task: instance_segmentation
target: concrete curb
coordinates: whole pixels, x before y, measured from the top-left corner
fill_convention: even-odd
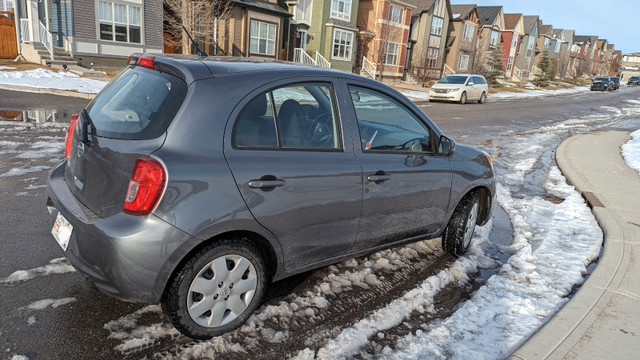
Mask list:
[[[640,252],[640,216],[633,220],[634,216],[640,215],[640,176],[626,165],[620,154],[620,146],[629,139],[628,133],[620,131],[604,131],[592,134],[580,135],[568,139],[559,146],[556,152],[557,164],[569,182],[582,194],[593,209],[593,213],[604,233],[604,250],[596,268],[572,299],[568,302],[536,333],[527,340],[510,358],[523,360],[576,358],[581,359],[612,359],[631,358],[640,352],[640,326],[637,319],[640,314],[640,264],[634,260]]]
[[[75,92],[75,91],[64,90],[47,88],[40,88],[24,86],[16,85],[0,84],[0,89],[8,90],[13,91],[18,91],[34,93],[64,96],[76,97],[86,99],[93,99],[97,94]]]

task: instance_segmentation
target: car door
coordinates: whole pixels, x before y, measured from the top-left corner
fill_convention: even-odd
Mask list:
[[[476,83],[476,78],[473,76],[469,76],[469,77],[466,84],[468,97],[467,95],[468,100],[475,100],[479,99],[480,95],[480,85]]]
[[[398,240],[422,236],[435,233],[441,228],[444,222],[449,203],[452,172],[449,157],[436,155],[437,138],[439,134],[418,108],[383,91],[369,87],[365,83],[345,82],[343,86],[344,91],[350,93],[351,104],[349,116],[356,139],[355,152],[363,170],[363,205],[356,249],[391,243]]]
[[[356,238],[362,198],[362,180],[361,168],[354,155],[351,136],[343,134],[334,89],[334,83],[327,81],[308,81],[300,83],[287,83],[256,91],[234,111],[228,124],[225,145],[225,155],[239,189],[248,207],[257,221],[275,235],[282,247],[285,268],[288,270],[307,266],[348,252]]]
[[[474,76],[474,80],[476,87],[477,85],[478,92],[477,96],[479,100],[483,92],[488,95],[488,86],[484,78],[479,76]]]

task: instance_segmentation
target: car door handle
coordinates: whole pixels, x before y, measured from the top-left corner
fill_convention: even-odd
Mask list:
[[[284,185],[285,185],[285,181],[280,179],[270,180],[265,180],[260,179],[256,180],[253,180],[249,181],[248,186],[251,188],[260,188],[262,189],[280,187]]]
[[[374,175],[369,175],[367,178],[368,181],[373,182],[382,182],[387,181],[391,179],[391,175],[389,174],[372,174]]]

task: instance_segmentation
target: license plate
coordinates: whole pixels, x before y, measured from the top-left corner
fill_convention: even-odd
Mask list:
[[[65,252],[67,250],[70,238],[72,233],[73,227],[59,212],[51,232],[58,243],[62,248]]]

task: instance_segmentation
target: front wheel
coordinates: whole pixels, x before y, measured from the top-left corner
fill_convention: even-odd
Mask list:
[[[184,264],[172,279],[163,299],[162,304],[163,310],[174,326],[184,335],[197,339],[208,339],[232,330],[243,324],[259,305],[265,289],[266,277],[265,264],[258,250],[250,243],[241,239],[229,239],[217,241],[203,248]]]
[[[475,192],[464,197],[457,206],[448,224],[442,237],[442,246],[445,251],[456,256],[462,256],[470,246],[477,221],[480,207],[479,197]]]
[[[461,95],[459,102],[461,104],[465,104],[467,100],[467,96],[466,92],[463,92]]]

